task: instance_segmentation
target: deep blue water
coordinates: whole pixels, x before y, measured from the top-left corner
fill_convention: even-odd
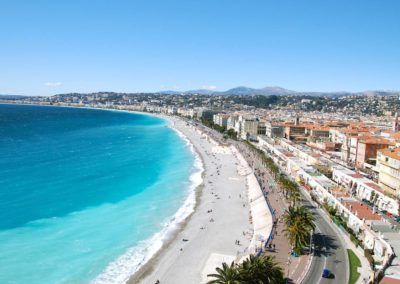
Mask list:
[[[143,242],[162,229],[164,224],[182,205],[188,194],[190,184],[189,177],[193,172],[194,158],[189,148],[176,132],[166,127],[166,121],[146,115],[89,109],[33,106],[0,105],[0,283],[87,283],[93,280],[120,256],[129,252],[131,263],[121,264],[121,279],[146,252],[142,251],[148,244]],[[100,278],[107,282],[107,274]]]

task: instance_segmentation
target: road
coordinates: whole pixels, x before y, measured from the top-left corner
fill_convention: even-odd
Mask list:
[[[316,219],[316,230],[314,236],[314,256],[312,264],[307,274],[302,283],[334,283],[343,284],[348,282],[349,272],[347,256],[347,252],[341,238],[330,225],[320,214],[325,214],[322,210],[313,205],[314,204],[309,197],[302,193],[304,206],[308,206],[313,213]],[[334,275],[334,279],[326,279],[321,277],[324,268],[329,269]]]
[[[336,228],[334,230],[334,223],[330,224],[329,217],[325,219],[321,214],[327,216],[323,209],[319,209],[317,204],[303,191],[306,189],[301,189],[300,192],[302,196],[302,205],[308,207],[314,215],[315,217],[316,228],[313,241],[314,245],[314,257],[309,270],[302,282],[303,284],[326,283],[332,283],[343,284],[348,283],[349,273],[349,263],[348,263],[346,246],[344,242]],[[329,279],[321,278],[324,267],[332,271],[334,278]],[[277,184],[273,181],[272,182],[276,188]]]

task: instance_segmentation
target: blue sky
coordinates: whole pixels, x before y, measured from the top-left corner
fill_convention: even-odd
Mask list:
[[[0,93],[27,95],[48,95],[67,92],[117,91],[128,92],[209,88],[223,90],[237,86],[261,87],[268,86],[281,86],[292,90],[331,91],[347,90],[356,91],[376,89],[400,90],[400,1],[393,0],[359,1],[338,0],[332,1],[309,0],[287,1],[191,0],[173,1],[68,0],[62,1],[0,0]]]

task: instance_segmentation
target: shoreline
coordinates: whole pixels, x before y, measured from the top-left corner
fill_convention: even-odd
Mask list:
[[[15,105],[43,107],[56,107],[82,109],[117,112],[141,115],[150,116],[162,120],[160,127],[168,127],[177,135],[179,140],[183,143],[183,147],[188,147],[193,157],[192,169],[186,180],[188,184],[184,189],[185,195],[178,208],[173,214],[162,221],[162,226],[161,230],[157,231],[148,238],[140,241],[137,245],[130,247],[121,255],[114,259],[105,266],[100,273],[93,278],[89,283],[124,283],[130,279],[133,273],[135,274],[142,269],[172,242],[180,231],[185,227],[191,215],[195,212],[199,197],[199,193],[203,184],[204,172],[204,164],[201,155],[197,152],[196,148],[192,143],[182,132],[175,128],[173,120],[169,117],[156,114],[125,110],[96,108],[88,107],[64,106],[41,105],[33,104],[3,104],[6,105]],[[129,264],[130,260],[137,252],[141,258],[140,263],[134,266]],[[122,265],[123,271],[115,269]],[[142,247],[141,248],[141,244],[146,244]]]
[[[179,234],[183,232],[190,221],[191,217],[196,211],[199,205],[200,199],[201,194],[204,186],[204,179],[206,170],[204,166],[204,161],[202,156],[197,150],[195,145],[180,131],[174,127],[174,122],[168,117],[162,115],[152,114],[148,114],[165,120],[169,123],[168,127],[177,132],[181,139],[182,139],[187,143],[189,143],[193,153],[195,155],[200,159],[202,167],[201,174],[201,183],[194,188],[193,192],[195,196],[195,202],[191,213],[186,216],[182,221],[177,223],[175,228],[171,231],[171,236],[163,241],[162,247],[157,250],[154,254],[129,277],[125,283],[130,284],[136,283],[142,280],[156,270],[154,267],[157,263],[162,255],[172,246],[173,242],[177,240]],[[138,114],[142,114],[141,112],[131,111]]]
[[[223,148],[202,133],[179,118],[160,116],[159,117],[173,121],[172,128],[185,136],[191,143],[202,160],[204,165],[203,182],[196,191],[196,203],[193,212],[181,224],[174,237],[164,244],[160,250],[128,280],[127,284],[138,283],[154,283],[159,280],[163,283],[206,283],[206,274],[213,273],[216,267],[221,265],[223,261],[229,261],[236,260],[238,256],[243,253],[243,245],[246,252],[250,240],[248,231],[252,231],[251,225],[248,220],[249,212],[246,177],[238,175],[238,166],[239,162],[232,152],[230,146]],[[214,183],[225,184],[224,179],[232,183],[231,192],[224,192],[223,186],[214,187]],[[227,220],[220,225],[222,230],[217,227],[210,228],[213,224],[218,222],[217,218]],[[228,159],[229,163],[216,164],[219,159]],[[241,246],[235,244],[235,239],[240,239]],[[219,211],[218,215],[214,215],[214,211]],[[221,168],[228,167],[227,172]],[[186,267],[183,273],[181,267]],[[227,201],[218,201],[223,198]],[[227,209],[233,209],[229,213]]]
[[[146,257],[140,265],[134,268],[134,271],[129,274],[122,283],[130,283],[132,277],[136,277],[138,275],[143,275],[143,272],[148,271],[151,265],[164,250],[167,250],[171,243],[175,240],[179,233],[184,230],[191,217],[195,212],[199,202],[199,197],[204,181],[205,170],[203,158],[196,148],[196,147],[186,135],[174,127],[175,122],[172,118],[165,115],[144,112],[125,110],[86,107],[62,106],[63,107],[80,108],[89,109],[109,111],[127,113],[150,116],[166,121],[166,126],[176,133],[185,145],[185,147],[189,147],[194,157],[193,170],[189,177],[189,188],[187,189],[188,193],[182,204],[175,213],[166,220],[166,223],[162,230],[155,233],[149,238],[140,242],[157,241],[161,242],[161,246],[148,255]],[[101,276],[107,273],[107,269],[125,255],[132,247],[125,253],[107,265],[107,267],[90,283],[103,283]],[[194,180],[197,174],[201,176],[199,181]],[[149,245],[146,250],[152,248]]]
[[[194,168],[195,170],[196,159],[200,159],[201,169],[201,182],[188,192],[188,196],[178,210],[168,221],[165,228],[144,241],[153,240],[156,235],[164,233],[157,241],[161,241],[161,245],[143,259],[143,263],[127,278],[125,278],[124,283],[154,283],[159,280],[163,283],[205,283],[207,274],[214,272],[216,267],[221,265],[223,261],[229,262],[241,258],[244,254],[248,254],[248,249],[253,237],[253,226],[248,219],[251,214],[248,197],[249,187],[246,173],[245,177],[239,173],[240,162],[236,154],[237,149],[230,145],[227,153],[223,153],[226,149],[219,153],[213,149],[224,148],[193,126],[188,126],[186,121],[179,118],[153,113],[125,110],[69,106],[52,106],[57,107],[81,108],[131,113],[156,117],[167,122],[167,126],[177,133],[191,149],[195,157]],[[208,220],[204,220],[204,215],[208,218],[211,214],[204,214],[204,207],[212,207],[214,211],[218,211],[227,222],[221,226],[227,230],[214,230],[209,233]],[[227,179],[232,185],[232,194],[235,204],[216,206],[216,200],[222,198],[227,199],[226,192],[220,191],[225,185],[223,181],[217,188],[211,189],[212,196],[206,195],[210,190],[210,183],[218,183],[222,179]],[[200,236],[210,239],[202,248],[191,245],[192,237]],[[201,265],[197,262],[192,264],[186,274],[182,276],[181,267],[188,268],[188,263],[193,259],[192,255],[197,253],[200,258]],[[172,223],[182,209],[189,210],[176,223]],[[186,235],[189,241],[184,245],[179,239]],[[109,264],[98,277],[104,274],[109,266],[120,259],[118,258]],[[189,209],[186,205],[191,199],[195,201]],[[96,277],[92,283],[102,283],[100,278]],[[241,247],[234,244],[236,239],[240,239]],[[174,270],[179,270],[181,275],[179,280]],[[227,212],[228,208],[235,212],[232,216]],[[223,171],[222,166],[229,168],[227,173]],[[186,250],[192,250],[193,254],[185,254]],[[200,169],[193,171],[189,179]],[[200,230],[202,225],[207,224],[204,230]],[[218,159],[229,160],[221,163]],[[216,179],[216,175],[221,172],[221,176]],[[181,261],[182,265],[172,263]],[[227,200],[222,203],[228,203],[232,200]],[[215,196],[212,191],[218,192]],[[146,251],[151,250],[151,245]],[[217,159],[220,164],[217,167]]]

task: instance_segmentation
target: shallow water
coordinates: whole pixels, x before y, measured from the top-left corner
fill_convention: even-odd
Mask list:
[[[162,234],[166,232],[166,225],[174,222],[171,218],[182,206],[193,188],[193,174],[199,169],[194,167],[195,158],[188,144],[174,131],[166,127],[167,122],[161,119],[145,115],[100,110],[33,106],[0,105],[0,283],[88,283],[96,278],[96,282],[121,282],[161,245]]]

